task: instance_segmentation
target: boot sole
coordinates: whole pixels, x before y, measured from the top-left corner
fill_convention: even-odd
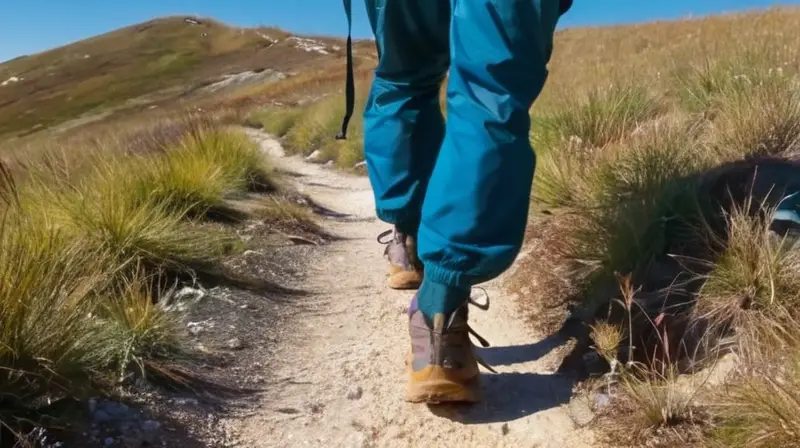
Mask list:
[[[418,289],[422,282],[422,277],[421,273],[414,271],[407,271],[395,266],[390,266],[390,272],[388,280],[388,285],[391,289],[402,290],[407,290]]]
[[[482,401],[482,392],[480,388],[480,379],[477,377],[464,384],[460,384],[445,380],[433,380],[415,383],[408,386],[405,395],[405,401],[411,403],[441,404],[446,403],[477,403]]]

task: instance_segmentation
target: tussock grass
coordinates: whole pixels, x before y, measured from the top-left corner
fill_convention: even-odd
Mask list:
[[[724,90],[721,96],[718,115],[713,125],[714,150],[725,160],[734,160],[753,157],[774,156],[795,156],[800,148],[800,90],[793,76],[780,71],[770,69],[769,75],[761,74],[760,79],[753,80],[742,74],[738,84],[746,84],[741,87]]]
[[[665,366],[662,372],[656,373],[645,367],[636,367],[622,374],[621,384],[628,410],[631,414],[633,427],[628,429],[627,437],[646,439],[657,433],[666,439],[673,440],[676,445],[694,445],[689,441],[696,437],[694,426],[705,418],[698,401],[698,396],[704,384],[697,379],[683,379],[674,366]]]
[[[646,88],[633,84],[616,84],[609,88],[591,90],[584,99],[575,100],[573,96],[566,97],[556,110],[541,117],[533,137],[534,146],[546,152],[555,142],[570,141],[592,148],[601,148],[610,143],[622,139],[642,124],[656,117],[663,109],[660,99],[649,92]]]
[[[312,105],[296,120],[294,125],[287,133],[284,141],[286,150],[291,153],[307,155],[320,148],[328,141],[332,141],[339,129],[344,112],[344,101],[340,95],[333,95],[320,100]]]
[[[166,147],[164,157],[141,159],[140,163],[143,174],[134,179],[133,195],[138,198],[146,197],[165,204],[174,211],[196,217],[210,215],[226,215],[225,202],[230,195],[250,191],[267,192],[277,189],[271,169],[256,145],[241,133],[217,129],[196,131],[186,136],[175,145]]]
[[[608,322],[602,321],[591,326],[590,338],[593,342],[593,347],[595,351],[611,364],[615,364],[618,357],[618,353],[623,339],[623,331],[617,326]],[[612,365],[612,371],[615,369]]]
[[[151,362],[162,360],[176,361],[185,356],[186,348],[183,338],[178,317],[153,303],[152,279],[148,279],[139,268],[133,275],[105,293],[98,307],[98,324],[102,329],[102,337],[109,342],[102,347],[113,368],[118,369],[119,377],[124,378],[130,368],[135,367],[140,375],[146,375]]]
[[[622,385],[627,396],[632,402],[642,430],[676,426],[693,421],[697,404],[695,400],[699,389],[697,384],[688,384],[679,380],[679,375],[675,367],[667,367],[662,374],[655,375],[651,372],[641,372],[637,375],[630,373],[623,375]]]
[[[531,140],[537,154],[537,164],[534,189],[534,198],[550,206],[563,207],[591,206],[590,199],[594,187],[589,177],[598,157],[604,152],[603,148],[623,139],[656,117],[664,109],[659,100],[645,89],[632,84],[612,87],[604,90],[592,90],[583,101],[571,99],[563,100],[554,112],[533,117]]]
[[[122,144],[124,151],[89,151],[79,170],[70,166],[70,158],[50,157],[42,164],[28,162],[20,182],[0,165],[0,311],[0,380],[4,393],[0,400],[0,424],[16,425],[14,418],[24,414],[29,403],[45,395],[77,395],[107,391],[121,380],[151,373],[163,379],[188,355],[176,316],[158,306],[156,292],[165,274],[170,278],[216,268],[222,257],[242,249],[242,242],[229,227],[203,225],[214,209],[225,208],[227,199],[250,192],[278,192],[271,168],[257,147],[242,134],[198,121],[167,124],[130,140],[113,141],[111,145]],[[289,220],[298,224],[309,218],[299,206],[290,210],[266,211],[280,225]]]
[[[105,284],[104,264],[108,259],[105,253],[89,250],[79,241],[71,241],[62,235],[37,226],[25,217],[4,213],[0,228],[0,318],[0,379],[3,391],[0,407],[5,410],[28,406],[33,399],[47,392],[79,391],[108,360],[103,355],[103,339],[98,328],[86,319],[93,310],[95,292]]]
[[[554,207],[579,207],[586,204],[589,196],[587,178],[591,170],[592,154],[584,148],[576,141],[572,140],[563,144],[558,148],[537,155],[533,194],[533,201]]]
[[[265,131],[278,137],[284,137],[292,128],[297,120],[301,117],[304,112],[303,108],[298,107],[296,108],[275,108],[267,109],[255,112],[251,117],[252,121],[260,125]]]
[[[163,268],[177,270],[187,267],[203,267],[217,261],[221,255],[228,253],[236,246],[236,240],[232,235],[214,234],[199,230],[186,220],[186,213],[176,213],[174,205],[163,202],[146,202],[129,194],[130,190],[107,180],[106,184],[94,183],[75,193],[56,194],[68,220],[63,224],[66,230],[77,237],[84,238],[88,244],[100,249],[108,250],[118,261],[133,260],[144,262],[157,269]],[[103,188],[100,190],[91,190],[89,186]]]
[[[740,351],[742,355],[742,366],[732,381],[724,388],[716,392],[712,408],[719,419],[711,434],[711,441],[714,446],[752,447],[795,446],[800,432],[800,350],[800,340],[797,335],[797,328],[800,324],[796,317],[797,310],[775,306],[772,316],[755,316]]]
[[[773,311],[788,308],[796,308],[800,299],[800,256],[788,241],[770,231],[771,217],[774,211],[748,201],[744,204],[736,207],[726,215],[727,231],[723,241],[718,238],[712,240],[719,253],[707,278],[699,293],[696,309],[700,316],[718,324],[739,326],[748,322],[742,316],[751,310],[771,315]]]
[[[356,81],[356,105],[348,130],[347,140],[336,140],[335,136],[339,133],[345,110],[345,101],[342,93],[323,96],[310,104],[302,106],[264,109],[255,113],[250,119],[262,124],[263,128],[268,132],[283,138],[284,147],[289,153],[307,156],[317,152],[313,161],[321,163],[332,162],[338,167],[350,171],[360,162],[364,160],[363,143],[363,113],[372,78],[365,74],[358,74]]]
[[[689,225],[702,210],[702,204],[697,198],[697,181],[694,177],[707,165],[702,153],[696,150],[685,123],[677,121],[656,124],[612,148],[593,160],[591,170],[574,182],[583,189],[586,200],[576,211],[585,217],[572,232],[574,239],[573,255],[592,264],[607,275],[617,272],[634,272],[645,266],[668,249],[691,241],[692,235],[687,235]]]

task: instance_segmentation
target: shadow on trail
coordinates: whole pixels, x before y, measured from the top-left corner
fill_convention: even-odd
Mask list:
[[[468,425],[511,422],[515,420],[560,406],[569,402],[575,378],[560,375],[531,373],[501,373],[484,375],[482,379],[485,397],[483,402],[472,405],[430,405],[429,409],[437,416]]]
[[[536,361],[545,356],[554,350],[566,344],[569,340],[559,333],[555,333],[535,343],[523,345],[502,347],[478,348],[477,353],[491,366],[506,366]]]

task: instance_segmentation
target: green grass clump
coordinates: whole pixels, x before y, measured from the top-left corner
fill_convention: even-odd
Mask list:
[[[692,140],[692,134],[682,121],[658,123],[612,148],[608,148],[607,153],[593,161],[591,171],[587,171],[578,181],[583,183],[586,199],[583,206],[575,211],[583,217],[571,236],[574,238],[574,256],[589,261],[604,274],[636,271],[645,267],[657,257],[666,254],[669,248],[691,243],[693,237],[691,224],[703,210],[703,203],[697,197],[698,175],[709,164]]]
[[[164,268],[178,270],[191,266],[198,267],[206,266],[218,260],[221,255],[228,253],[236,246],[237,241],[234,236],[222,233],[216,234],[198,228],[186,219],[186,213],[176,213],[173,205],[162,201],[149,201],[131,196],[125,185],[107,181],[87,184],[82,191],[58,193],[60,204],[69,219],[64,224],[70,233],[85,240],[91,246],[109,251],[118,261],[133,260],[143,262],[157,269]]]
[[[262,110],[251,115],[251,120],[261,126],[267,132],[278,137],[284,137],[301,117],[305,111],[300,107],[295,108],[273,108]]]
[[[274,190],[276,186],[272,174],[272,169],[257,144],[246,135],[237,131],[221,129],[212,129],[196,132],[187,136],[176,149],[168,148],[168,155],[173,155],[177,157],[187,154],[205,158],[209,163],[217,165],[232,180],[229,190],[235,189],[266,192]]]
[[[197,130],[187,135],[176,144],[165,147],[162,155],[155,157],[144,157],[132,162],[140,172],[131,179],[131,199],[144,198],[163,204],[175,213],[198,217],[213,215],[217,216],[229,213],[226,206],[226,199],[235,194],[251,191],[263,192],[272,191],[277,188],[271,168],[256,144],[241,133],[213,128],[212,130]]]
[[[712,132],[713,140],[712,147],[722,160],[736,160],[753,157],[774,156],[790,156],[800,150],[800,91],[792,75],[774,71],[769,76],[763,75],[757,81],[746,78],[739,82],[747,85],[740,88],[734,88],[724,91],[720,97],[718,115],[714,121]]]
[[[591,153],[574,141],[567,142],[552,150],[537,154],[533,193],[533,199],[535,203],[540,203],[553,207],[580,207],[586,203],[589,185],[587,181],[587,177],[592,169],[591,164],[594,158]]]
[[[728,387],[713,409],[720,420],[710,437],[718,446],[733,447],[768,447],[795,446],[800,438],[800,356],[794,348],[785,363],[762,365],[754,374],[741,378],[734,384]],[[774,350],[785,350],[784,347],[774,346]]]
[[[284,146],[289,153],[307,155],[318,149],[327,142],[332,141],[338,132],[344,112],[344,102],[340,95],[333,95],[320,100],[308,107],[304,114],[297,119],[292,127],[285,135]]]
[[[535,130],[533,138],[534,147],[546,153],[550,147],[564,141],[572,141],[591,148],[601,148],[608,144],[619,140],[627,136],[639,126],[658,116],[663,109],[660,99],[649,92],[646,88],[631,84],[616,84],[608,89],[591,89],[584,99],[577,100],[572,98],[563,100],[563,104],[552,111],[539,118],[539,128]]]
[[[800,440],[800,339],[797,332],[800,322],[796,308],[774,303],[768,311],[759,310],[747,316],[748,325],[738,330],[739,366],[725,386],[714,391],[710,408],[716,417],[716,422],[709,435],[710,446],[731,447],[762,447],[795,446]]]
[[[796,309],[800,303],[800,256],[791,246],[788,241],[772,233],[769,224],[772,211],[766,209],[760,214],[749,200],[745,205],[735,208],[726,215],[727,231],[723,239],[711,240],[720,255],[714,260],[712,269],[698,295],[697,311],[700,316],[718,325],[743,325],[748,321],[741,319],[751,310],[771,316],[774,310]]]
[[[537,155],[537,164],[534,191],[534,199],[550,206],[559,207],[584,207],[593,187],[588,179],[603,148],[627,137],[634,131],[656,117],[663,110],[659,100],[643,88],[632,85],[618,85],[606,90],[592,90],[583,101],[565,100],[553,110],[533,117],[531,140]]]
[[[151,363],[166,360],[174,362],[184,356],[186,350],[185,342],[181,336],[180,323],[177,316],[166,311],[153,302],[152,279],[148,279],[143,273],[138,272],[102,295],[98,308],[98,324],[102,329],[102,336],[107,342],[103,348],[111,367],[119,372],[119,377],[124,377],[130,367],[136,367],[140,375],[146,375]]]
[[[26,217],[4,212],[0,225],[0,384],[3,390],[0,405],[4,412],[29,405],[33,399],[49,391],[57,392],[76,391],[88,386],[92,378],[108,361],[103,355],[103,340],[97,327],[87,318],[94,310],[96,291],[105,285],[108,258],[105,251],[92,251],[79,240],[71,240],[63,235],[38,226]]]
[[[652,375],[650,371],[638,376],[632,373],[623,374],[623,389],[628,397],[632,402],[639,421],[640,430],[644,430],[678,426],[685,423],[690,423],[693,419],[693,413],[697,406],[696,397],[699,386],[691,387],[680,382],[678,372],[673,368],[665,368],[664,374]]]
[[[337,167],[347,170],[352,170],[356,164],[364,160],[363,143],[363,116],[366,100],[369,94],[370,78],[357,79],[356,106],[349,126],[346,140],[335,140],[340,130],[345,111],[345,101],[342,93],[325,97],[309,105],[296,108],[280,109],[269,109],[263,112],[264,129],[272,134],[283,136],[284,147],[288,153],[307,156],[319,150],[314,161],[323,163],[332,161]]]

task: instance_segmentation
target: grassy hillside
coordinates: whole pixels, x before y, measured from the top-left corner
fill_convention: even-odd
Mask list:
[[[515,283],[533,324],[561,323],[566,303],[581,309],[587,334],[574,351],[580,365],[595,358],[606,376],[589,385],[614,399],[597,420],[617,445],[686,446],[787,446],[799,443],[800,363],[800,261],[792,243],[768,224],[778,199],[798,185],[800,166],[800,9],[789,8],[692,20],[613,27],[571,29],[558,32],[549,82],[533,109],[531,140],[538,156],[528,243],[533,254],[521,262]],[[82,385],[88,372],[103,379],[134,363],[157,368],[175,349],[168,327],[149,306],[120,308],[130,301],[141,304],[154,275],[212,263],[231,249],[224,235],[210,233],[202,224],[224,212],[229,194],[251,191],[275,176],[243,137],[209,123],[201,133],[168,125],[182,106],[202,107],[207,122],[229,122],[249,113],[249,122],[282,137],[288,150],[353,170],[363,158],[360,109],[356,114],[349,141],[332,140],[343,113],[344,57],[338,40],[304,41],[277,30],[238,30],[208,20],[196,25],[174,17],[138,25],[52,51],[0,64],[0,80],[20,78],[0,88],[0,136],[17,136],[118,108],[124,112],[73,130],[74,141],[42,132],[26,140],[8,139],[5,146],[29,159],[12,167],[21,183],[0,183],[0,208],[8,217],[0,228],[0,269],[8,289],[0,290],[0,303],[16,304],[42,297],[38,315],[10,306],[1,328],[31,329],[39,322],[56,322],[68,337],[59,345],[40,340],[35,332],[0,335],[17,356],[0,357],[0,367],[33,372],[56,371]],[[686,374],[732,347],[739,357],[724,388]],[[214,92],[205,89],[228,74],[269,69],[290,75],[284,80],[262,79]],[[358,43],[358,107],[363,107],[376,54],[367,41]],[[150,325],[161,339],[144,341],[134,356],[113,350],[137,335],[127,326],[133,317]],[[20,398],[40,394],[55,383],[33,381],[7,385]],[[70,302],[53,293],[71,271],[85,274],[65,286],[72,292]],[[96,315],[115,322],[116,334],[94,332]],[[96,345],[111,347],[102,359],[89,356]],[[97,142],[102,150],[87,158],[88,142]],[[131,308],[139,317],[119,312]]]
[[[11,80],[0,88],[0,136],[26,134],[89,114],[98,114],[117,108],[146,106],[158,100],[174,99],[221,79],[225,75],[251,71],[273,70],[281,73],[308,70],[328,61],[341,59],[341,42],[334,39],[315,39],[307,41],[277,29],[248,29],[231,27],[212,20],[172,17],[138,24],[39,54],[18,58],[0,65],[0,82]]]
[[[691,20],[648,23],[626,26],[566,29],[557,33],[548,83],[533,107],[534,131],[543,124],[538,121],[551,111],[569,106],[570,102],[615,85],[639,84],[650,91],[664,94],[670,107],[677,101],[691,101],[685,83],[704,81],[686,77],[706,67],[710,76],[727,61],[737,60],[741,64],[796,73],[799,67],[800,36],[793,32],[800,24],[800,10],[796,8],[774,8],[766,11],[716,16]],[[307,154],[323,148],[331,160],[339,158],[333,153],[339,143],[332,141],[330,130],[341,115],[327,109],[342,108],[343,63],[339,68],[326,72],[325,93],[339,96],[291,110],[284,107],[266,109],[256,119],[274,116],[281,134],[286,134],[290,149]],[[363,106],[369,87],[369,76],[375,63],[371,47],[365,41],[360,48],[362,56],[357,86],[359,105]],[[297,80],[287,80],[261,89],[265,92],[281,91],[284,85],[290,90],[307,89],[310,82],[298,85]],[[354,118],[354,143],[359,144],[360,109]],[[300,140],[314,143],[297,148],[292,148],[295,139],[302,136]],[[257,88],[246,93],[252,97],[261,93]],[[351,145],[346,145],[343,150],[352,152]],[[356,157],[347,156],[342,158],[347,162]],[[316,81],[321,76],[315,76],[310,81]]]

